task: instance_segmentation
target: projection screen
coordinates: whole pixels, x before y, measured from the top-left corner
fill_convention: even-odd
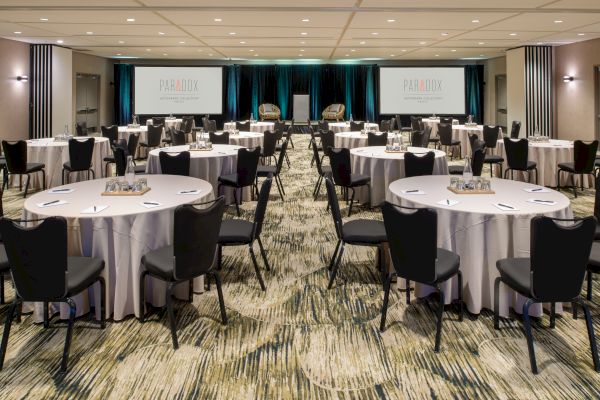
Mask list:
[[[135,66],[134,93],[135,113],[149,115],[172,114],[221,114],[223,101],[222,96],[222,79],[223,71],[222,67],[153,67]]]
[[[465,75],[463,67],[419,67],[415,68],[401,67],[380,67],[380,114],[452,114],[456,115],[465,114]]]

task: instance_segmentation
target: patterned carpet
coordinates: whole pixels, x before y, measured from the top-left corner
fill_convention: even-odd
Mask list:
[[[521,321],[503,319],[500,332],[494,330],[490,311],[478,315],[468,315],[460,323],[452,307],[445,313],[441,353],[433,353],[437,297],[415,300],[407,307],[402,291],[392,290],[386,331],[380,334],[378,326],[383,295],[373,249],[348,246],[334,288],[327,291],[327,266],[336,242],[331,216],[327,213],[324,192],[316,203],[311,196],[317,172],[309,166],[308,136],[295,135],[295,149],[290,151],[291,169],[284,167],[283,178],[287,196],[283,203],[273,189],[262,236],[273,271],[263,271],[267,287],[266,294],[260,291],[246,247],[224,249],[224,294],[229,320],[228,326],[221,325],[216,290],[194,296],[194,303],[176,302],[180,350],[172,350],[165,311],[156,310],[143,325],[133,317],[117,323],[111,321],[103,331],[86,316],[77,321],[71,350],[70,371],[65,375],[58,373],[66,325],[54,319],[50,330],[34,324],[27,315],[21,324],[13,324],[4,371],[0,371],[0,399],[90,398],[95,399],[323,399],[484,398],[522,399],[539,398],[600,398],[600,375],[593,371],[584,319],[572,320],[567,312],[557,319],[557,328],[551,331],[547,314],[533,324],[540,375],[531,375]],[[14,188],[3,195],[6,215],[19,217],[23,200]],[[593,204],[593,191],[588,191],[572,203],[578,215],[590,215]],[[381,218],[379,210],[368,211],[358,206],[355,218]],[[600,309],[596,303],[593,308],[595,329],[600,336]],[[251,218],[255,203],[243,204],[244,218]],[[0,305],[2,323],[8,307]],[[595,283],[595,298],[600,300],[600,288]],[[227,218],[234,217],[234,207],[230,207]],[[13,294],[7,283],[9,301]]]

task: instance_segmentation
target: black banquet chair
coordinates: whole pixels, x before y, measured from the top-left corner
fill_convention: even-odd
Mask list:
[[[283,202],[285,193],[283,183],[281,180],[281,171],[286,155],[289,141],[290,140],[286,138],[282,145],[282,147],[277,159],[276,165],[259,165],[257,168],[257,178],[266,178],[272,176],[276,183],[279,194]]]
[[[483,140],[485,143],[486,150],[485,163],[490,165],[490,176],[493,176],[493,165],[499,165],[500,169],[500,176],[502,176],[502,166],[504,162],[504,158],[498,155],[494,154],[489,154],[488,151],[493,152],[496,148],[500,130],[500,126],[493,126],[483,125]]]
[[[334,185],[330,178],[326,177],[325,182],[328,198],[329,205],[333,219],[337,238],[337,243],[328,268],[330,275],[328,289],[331,289],[335,280],[343,255],[346,244],[353,245],[373,247],[377,247],[377,263],[379,271],[382,272],[383,260],[383,244],[387,242],[386,232],[382,221],[365,219],[357,219],[344,223],[341,214],[338,203]]]
[[[245,122],[236,122],[236,129],[241,132],[249,132],[251,127],[251,123],[249,120]]]
[[[332,171],[331,166],[322,164],[321,159],[319,155],[318,148],[316,141],[311,141],[311,144],[313,152],[313,160],[316,160],[317,171],[319,175],[313,191],[313,197],[316,202],[320,192],[323,179],[328,176],[331,176]]]
[[[210,140],[212,144],[229,144],[229,132],[225,131],[221,132],[223,133],[218,134],[214,132],[209,132],[209,140]]]
[[[480,147],[475,149],[472,153],[471,158],[471,165],[473,176],[481,176],[482,170],[484,165],[485,155],[485,147]],[[453,165],[448,167],[450,175],[462,175],[464,170],[464,166],[460,165]]]
[[[454,140],[452,136],[452,125],[445,123],[440,123],[438,126],[438,133],[440,145],[445,147],[447,152],[448,146],[452,151],[451,160],[453,159],[456,148],[458,147],[459,159],[462,152],[461,146],[461,142],[458,140]]]
[[[519,137],[521,126],[522,125],[520,121],[515,121],[517,120],[513,121],[511,127],[511,131],[510,135],[511,139],[518,139]]]
[[[386,146],[387,144],[388,137],[388,133],[389,132],[385,131],[384,132],[379,134],[371,132],[368,132],[367,143],[368,146]]]
[[[10,266],[3,243],[1,239],[1,234],[0,236],[0,304],[4,304],[5,300],[4,275],[10,271]]]
[[[109,142],[110,146],[111,145],[116,142],[119,138],[118,137],[118,126],[116,125],[112,125],[107,127],[105,126],[101,126],[101,133],[102,137],[108,138]]]
[[[150,149],[157,148],[161,146],[161,138],[163,134],[163,125],[147,125],[147,141],[138,143],[140,146],[145,148],[149,151]]]
[[[181,146],[186,144],[186,134],[184,131],[180,130],[171,130],[171,137],[172,143],[170,143],[174,146]]]
[[[528,153],[529,147],[527,139],[512,140],[512,139],[506,137],[503,139],[506,153],[507,168],[504,172],[504,179],[506,179],[509,171],[511,174],[511,179],[513,179],[513,171],[518,171],[527,172],[528,176],[528,181],[531,181],[531,172],[535,171],[535,182],[538,183],[538,178],[537,163],[528,160]]]
[[[22,140],[15,142],[10,142],[3,140],[2,145],[6,161],[6,170],[9,173],[5,175],[3,185],[8,188],[8,177],[11,175],[27,175],[27,177],[24,194],[23,198],[27,197],[30,180],[30,174],[35,173],[41,173],[44,191],[46,188],[46,181],[45,164],[41,163],[29,163],[27,160],[27,145],[26,141]],[[19,190],[21,190],[22,186],[20,180],[20,186]]]
[[[422,155],[417,155],[411,152],[404,153],[404,162],[405,178],[419,176],[432,175],[435,161],[435,154],[432,150]]]
[[[370,204],[370,196],[371,192],[370,183],[371,181],[370,176],[359,174],[352,174],[351,169],[350,151],[346,148],[331,148],[329,154],[333,181],[336,186],[340,186],[345,190],[350,189],[352,192],[348,212],[348,216],[351,215],[355,194],[355,188],[363,186],[366,186],[369,194],[369,206]]]
[[[413,281],[436,288],[440,295],[440,305],[437,311],[437,327],[434,351],[439,352],[441,338],[443,313],[446,296],[442,287],[443,283],[456,276],[458,285],[459,322],[463,320],[462,285],[462,275],[460,269],[460,257],[453,252],[437,247],[437,214],[435,210],[423,208],[418,209],[402,207],[387,202],[382,206],[383,218],[391,257],[394,269],[388,276],[385,283],[385,289],[380,328],[384,332],[391,282],[393,275],[406,280],[406,294],[407,304],[410,304],[410,282]]]
[[[95,173],[92,167],[92,161],[95,139],[93,138],[84,139],[84,140],[71,138],[68,143],[69,151],[69,161],[63,164],[62,175],[62,184],[65,185],[65,173],[67,178],[67,184],[70,180],[70,174],[74,172],[86,172],[89,181],[90,171],[92,176],[95,180]]]
[[[161,169],[162,174],[185,176],[189,176],[190,164],[190,151],[177,152],[173,152],[161,151],[159,154],[159,158]]]
[[[574,161],[572,162],[558,163],[557,180],[557,190],[560,191],[560,181],[561,173],[566,173],[571,175],[573,184],[572,188],[575,197],[577,197],[577,192],[574,177],[575,175],[579,175],[579,177],[582,191],[583,189],[583,181],[584,175],[588,175],[594,177],[594,171],[596,155],[598,148],[598,142],[597,140],[587,143],[577,139],[574,143]]]
[[[234,199],[237,212],[237,215],[240,216],[239,204],[242,200],[242,188],[255,185],[256,175],[261,148],[260,146],[253,149],[239,148],[237,155],[236,173],[218,176],[218,184],[217,193],[220,193],[221,187],[224,186],[234,188]],[[238,198],[236,193],[239,188],[240,192],[240,197]]]
[[[173,244],[151,251],[143,256],[141,262],[144,268],[140,278],[140,295],[139,299],[140,313],[140,322],[145,322],[145,295],[146,277],[149,276],[167,282],[166,305],[173,347],[177,350],[179,346],[177,336],[175,315],[172,296],[176,285],[187,281],[189,285],[189,302],[193,301],[193,279],[206,274],[214,276],[217,288],[221,315],[223,324],[227,324],[227,320],[219,272],[214,269],[214,260],[217,248],[218,237],[225,206],[225,199],[221,196],[215,200],[207,203],[179,205],[175,210],[174,217]],[[198,206],[205,206],[211,204],[206,208],[199,209]]]
[[[500,282],[527,298],[522,310],[531,368],[534,374],[538,373],[529,313],[530,306],[537,303],[551,303],[550,327],[555,328],[555,303],[572,302],[574,318],[576,315],[576,308],[578,304],[584,309],[595,371],[600,372],[596,344],[590,311],[587,304],[580,296],[585,273],[596,227],[595,217],[588,217],[583,219],[568,220],[537,216],[531,220],[530,258],[510,258],[498,260],[496,264],[499,274],[495,281],[494,296],[494,328],[499,330],[499,296]]]
[[[363,121],[357,122],[351,121],[349,122],[350,126],[350,131],[354,132],[355,131],[361,131],[365,129],[365,122]]]
[[[252,222],[240,219],[228,219],[222,221],[218,237],[218,269],[220,270],[222,266],[222,247],[248,245],[254,269],[262,291],[266,291],[266,287],[258,265],[256,257],[253,249],[254,241],[258,242],[261,255],[267,271],[270,271],[270,266],[267,259],[265,250],[260,237],[261,233],[272,184],[272,178],[270,175],[263,183],[261,187],[255,211],[254,220]]]
[[[261,162],[263,165],[267,163],[267,159],[270,165],[272,159],[275,159],[275,153],[277,144],[278,136],[276,132],[272,132],[268,130],[263,133],[263,145],[261,149]]]
[[[104,261],[98,258],[88,257],[67,257],[67,221],[61,217],[48,217],[32,228],[25,228],[16,221],[0,218],[0,233],[3,239],[16,293],[15,298],[7,314],[0,350],[0,370],[2,369],[7,347],[12,321],[18,308],[25,302],[44,302],[44,327],[49,329],[48,306],[49,302],[63,302],[69,305],[70,311],[61,365],[61,372],[67,372],[69,354],[76,311],[76,305],[72,297],[89,288],[96,283],[100,283],[100,328],[105,329],[106,291],[105,282],[101,274],[104,268]]]

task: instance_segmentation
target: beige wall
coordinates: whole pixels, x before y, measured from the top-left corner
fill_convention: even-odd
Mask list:
[[[4,140],[10,140],[27,139],[29,134],[29,83],[17,82],[16,77],[20,75],[25,75],[29,76],[29,44],[0,38],[0,122],[0,138]]]
[[[484,67],[484,77],[485,83],[484,96],[484,124],[493,125],[497,124],[496,117],[496,76],[501,75],[506,75],[506,56],[497,58],[486,60]]]
[[[100,90],[99,117],[100,125],[111,125],[114,120],[114,87],[112,84],[114,81],[114,70],[113,61],[109,59],[81,53],[75,51],[73,54],[73,68],[72,72],[73,86],[72,90],[73,106],[73,121],[72,126],[74,126],[76,113],[75,114],[76,96],[76,77],[77,73],[91,74],[100,75]]]
[[[596,39],[568,45],[559,46],[555,48],[555,56],[554,81],[556,98],[557,138],[566,139],[572,139],[593,140],[596,136],[596,111],[595,88],[597,84],[595,80],[594,67],[600,65],[600,39]],[[566,75],[574,76],[573,82],[564,83],[561,78]]]
[[[522,122],[520,133],[520,137],[527,137],[527,130],[525,121],[526,113],[526,107],[525,102],[526,98],[525,91],[525,48],[521,47],[510,50],[506,52],[507,90],[507,104],[508,112],[507,121],[511,122],[516,120]]]

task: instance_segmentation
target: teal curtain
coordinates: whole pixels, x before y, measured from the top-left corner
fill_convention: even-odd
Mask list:
[[[292,72],[293,66],[285,65],[278,65],[276,68],[276,76],[277,98],[277,104],[281,111],[281,119],[286,120],[288,116],[288,111],[291,111],[290,108],[290,104],[292,96],[293,95],[291,90],[292,86]],[[289,117],[291,117],[291,112],[289,112]]]
[[[477,65],[467,65],[465,68],[465,82],[466,88],[467,114],[473,115],[476,122],[481,123],[483,122],[483,66]]]
[[[227,91],[226,89],[227,96],[226,100],[227,108],[226,112],[228,120],[238,120],[239,113],[238,106],[239,102],[240,82],[240,65],[229,65],[226,70],[227,76]]]
[[[311,65],[309,68],[310,78],[309,82],[310,118],[314,120],[318,120],[321,119],[322,115],[321,96],[320,98],[321,90],[321,77],[320,70],[319,66]]]
[[[344,94],[345,114],[345,118],[348,119],[355,113],[353,109],[353,103],[355,99],[356,77],[355,78],[356,70],[355,65],[344,65],[343,71],[344,81]]]
[[[114,65],[115,87],[114,109],[115,113],[115,122],[119,125],[126,125],[130,123],[132,119],[133,83],[133,65],[129,64],[122,64],[118,63]]]
[[[366,79],[364,92],[366,97],[365,100],[365,112],[366,118],[370,121],[376,121],[375,105],[375,101],[376,97],[375,92],[375,68],[371,65],[365,67]]]

